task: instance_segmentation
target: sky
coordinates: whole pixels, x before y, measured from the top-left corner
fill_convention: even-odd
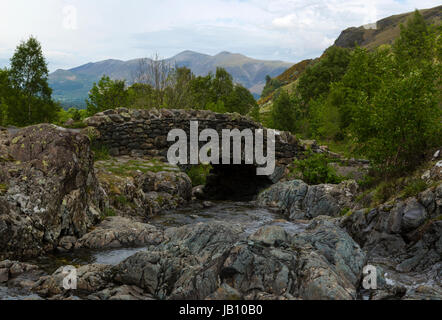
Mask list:
[[[391,15],[441,5],[439,0],[244,0],[61,0],[0,0],[0,67],[6,66],[17,45],[31,35],[35,36],[41,43],[51,71],[61,68],[66,69],[106,59],[128,60],[143,57],[151,57],[155,52],[166,59],[187,49],[213,55],[223,51],[243,54],[258,59],[298,62],[304,59],[317,57],[336,40],[341,31],[349,27],[365,25]]]

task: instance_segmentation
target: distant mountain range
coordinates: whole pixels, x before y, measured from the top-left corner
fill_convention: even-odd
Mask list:
[[[224,67],[233,77],[235,82],[239,83],[248,88],[258,98],[265,84],[265,79],[266,75],[274,77],[280,74],[293,65],[292,63],[277,61],[269,61],[252,59],[243,55],[226,52],[222,52],[214,56],[212,56],[191,51],[186,51],[166,60],[180,67],[189,67],[196,76],[204,76],[211,72],[215,72],[217,67]],[[90,63],[68,70],[57,70],[49,75],[49,83],[53,91],[53,98],[60,101],[65,105],[82,105],[88,96],[88,92],[92,87],[94,82],[98,82],[104,74],[115,80],[119,80],[126,79],[129,83],[132,79],[134,73],[139,66],[140,58],[128,61],[114,60],[107,60],[94,63]]]

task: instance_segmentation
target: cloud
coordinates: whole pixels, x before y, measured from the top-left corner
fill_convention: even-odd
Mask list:
[[[157,51],[166,58],[187,49],[213,54],[222,51],[231,51],[263,59],[275,59],[296,62],[302,59],[319,56],[338,37],[340,32],[347,27],[364,25],[387,16],[412,10],[416,7],[427,8],[440,4],[440,0],[375,0],[371,1],[353,0],[191,0],[184,1],[178,0],[42,0],[38,1],[20,0],[1,0],[0,5],[0,62],[11,57],[17,44],[32,34],[41,41],[51,69],[73,67],[84,63],[110,58],[126,60],[152,54]]]

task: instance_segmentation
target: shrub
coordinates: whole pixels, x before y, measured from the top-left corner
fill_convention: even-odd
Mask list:
[[[192,182],[193,186],[197,186],[204,185],[206,184],[206,180],[212,168],[210,165],[207,165],[201,164],[197,166],[192,166],[188,171],[187,169],[186,173],[190,178]]]
[[[313,185],[325,183],[337,184],[343,181],[342,177],[338,176],[333,168],[329,166],[329,160],[325,155],[316,153],[309,151],[306,158],[302,160],[295,160],[296,171],[301,172],[303,176],[303,180],[307,183]]]

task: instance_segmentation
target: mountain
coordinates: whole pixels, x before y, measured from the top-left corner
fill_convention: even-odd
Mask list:
[[[405,24],[414,12],[409,13],[395,15],[385,18],[372,25],[349,28],[343,31],[335,43],[336,46],[347,48],[352,48],[357,45],[369,49],[373,49],[384,44],[392,44],[396,38],[398,38],[400,34],[400,24]],[[442,5],[434,8],[421,10],[420,11],[426,21],[431,24],[439,24],[442,20]]]
[[[349,28],[343,31],[335,42],[335,46],[347,48],[353,48],[357,45],[370,50],[374,49],[384,44],[391,44],[400,36],[400,25],[405,24],[408,19],[412,16],[413,12],[403,14],[395,15],[380,20],[374,24],[363,26]],[[274,78],[279,81],[284,88],[289,92],[293,91],[296,86],[297,81],[304,71],[310,66],[319,61],[322,57],[312,60],[305,60],[298,63],[289,68],[281,74]],[[442,6],[429,9],[419,10],[426,21],[430,24],[440,24],[442,21]],[[271,105],[273,96],[276,91],[272,91],[267,96],[262,96],[258,103],[263,107],[268,107]]]
[[[233,77],[235,82],[240,83],[251,91],[255,96],[259,96],[265,84],[265,79],[266,75],[274,77],[280,74],[292,65],[292,63],[277,61],[269,61],[252,59],[243,55],[226,52],[222,52],[214,56],[190,51],[185,51],[167,60],[168,62],[173,63],[180,67],[189,67],[196,76],[204,76],[211,72],[215,72],[217,67],[224,67]],[[79,105],[83,104],[94,82],[98,82],[103,75],[106,75],[113,79],[125,79],[130,83],[139,65],[140,59],[136,59],[128,61],[115,60],[111,59],[94,63],[90,63],[68,70],[57,70],[49,75],[49,83],[53,91],[53,98],[65,104]]]

